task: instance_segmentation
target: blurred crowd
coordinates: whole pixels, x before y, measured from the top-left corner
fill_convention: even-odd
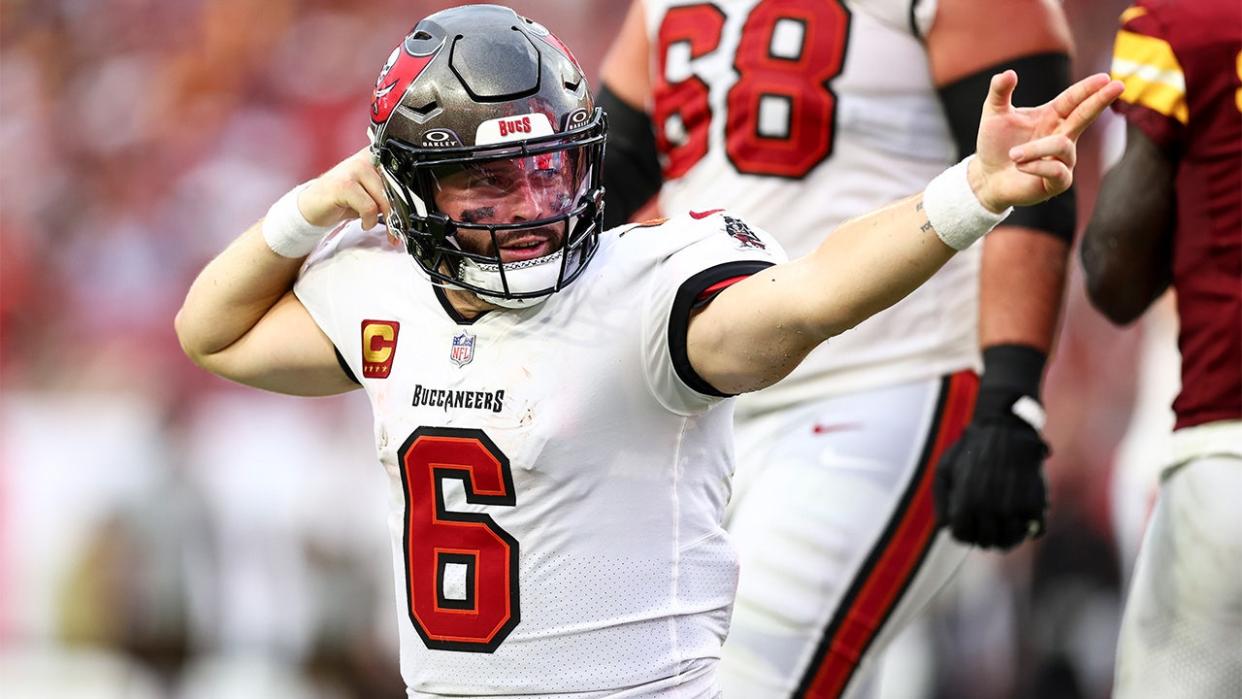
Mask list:
[[[233,387],[191,366],[172,333],[172,319],[196,271],[283,192],[365,145],[370,89],[389,52],[418,17],[452,3],[403,0],[3,0],[0,4],[0,598],[0,694],[25,697],[401,697],[382,473],[369,456],[370,415],[360,395],[304,402]],[[1106,697],[1123,580],[1152,484],[1146,469],[1115,479],[1113,463],[1149,462],[1158,451],[1177,368],[1170,330],[1162,316],[1148,329],[1117,331],[1089,309],[1076,274],[1068,294],[1066,319],[1047,385],[1053,505],[1048,536],[1007,557],[977,554],[925,623],[912,629],[893,652],[883,689],[887,698]],[[623,0],[531,0],[510,3],[562,36],[592,76],[627,7]],[[1077,43],[1076,73],[1106,69],[1120,1],[1065,0]],[[1102,161],[1119,149],[1116,125],[1105,120],[1081,145],[1079,218],[1089,214]]]

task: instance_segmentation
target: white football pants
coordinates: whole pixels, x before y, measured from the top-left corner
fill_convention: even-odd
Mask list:
[[[727,699],[804,697],[857,699],[871,694],[869,678],[881,650],[948,580],[969,551],[935,526],[932,486],[937,461],[968,423],[979,384],[975,373],[963,372],[944,377],[829,398],[737,422],[737,472],[726,524],[739,555],[741,572],[730,633],[724,646],[718,679]]]
[[[1154,514],[1143,540],[1122,621],[1113,694],[1118,699],[1159,698],[1166,699],[1242,698],[1242,458],[1235,456],[1212,456],[1196,459],[1172,472],[1162,485]]]

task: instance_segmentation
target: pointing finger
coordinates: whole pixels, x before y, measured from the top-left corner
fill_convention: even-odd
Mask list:
[[[1113,101],[1119,97],[1124,90],[1124,84],[1119,81],[1110,81],[1103,84],[1078,105],[1066,119],[1059,130],[1071,139],[1077,139]]]
[[[1108,74],[1098,73],[1087,77],[1073,84],[1060,93],[1050,104],[1061,118],[1068,118],[1074,110],[1078,106],[1101,87],[1108,82]]]

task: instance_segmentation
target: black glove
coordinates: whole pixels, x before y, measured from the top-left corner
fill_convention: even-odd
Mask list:
[[[956,540],[982,547],[1011,548],[1030,536],[1042,536],[1048,496],[1041,468],[1050,451],[1040,435],[1044,414],[1038,401],[1040,380],[1045,360],[1043,353],[1029,346],[1003,345],[984,350],[984,371],[972,420],[961,437],[940,460],[933,489],[939,524],[948,527]]]

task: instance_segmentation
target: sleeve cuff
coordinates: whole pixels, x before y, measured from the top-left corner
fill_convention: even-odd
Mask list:
[[[688,357],[687,338],[689,322],[693,311],[706,305],[718,294],[730,285],[772,266],[770,261],[746,260],[723,263],[699,272],[682,283],[675,295],[668,323],[668,343],[673,367],[679,379],[687,386],[697,392],[709,396],[726,398],[736,394],[722,393],[700,376],[694,369]]]

